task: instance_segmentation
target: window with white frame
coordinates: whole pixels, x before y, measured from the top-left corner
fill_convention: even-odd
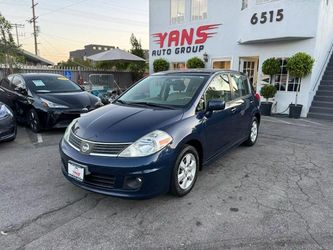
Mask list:
[[[185,21],[185,0],[171,0],[171,23],[174,24],[181,23]]]
[[[247,8],[248,8],[248,0],[242,0],[242,5],[241,10],[243,10]]]
[[[294,92],[298,91],[299,85],[299,79],[297,78],[291,77],[288,73],[286,66],[288,61],[288,58],[281,58],[279,59],[278,59],[280,63],[280,69],[281,67],[280,73],[275,76],[274,82],[276,87],[278,91],[283,91]]]
[[[207,18],[208,14],[208,1],[206,0],[192,0],[191,3],[191,20],[202,20]]]

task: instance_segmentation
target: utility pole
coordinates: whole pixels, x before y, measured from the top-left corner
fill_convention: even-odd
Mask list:
[[[18,29],[20,28],[24,28],[24,25],[22,24],[18,24],[14,23],[16,24],[11,24],[12,27],[15,27],[16,35],[17,42],[17,46],[20,46],[19,39],[19,34]]]
[[[35,3],[35,0],[32,0],[32,11],[33,17],[31,18],[29,22],[33,24],[33,32],[34,40],[35,54],[38,55],[38,46],[37,39],[38,33],[36,25],[36,20],[38,19],[38,15],[36,18],[35,11],[35,6],[39,5],[37,4],[39,3]]]

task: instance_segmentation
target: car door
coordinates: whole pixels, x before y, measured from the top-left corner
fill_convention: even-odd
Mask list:
[[[207,150],[208,158],[212,157],[217,154],[227,149],[231,143],[232,139],[230,135],[230,131],[232,130],[231,124],[232,113],[229,107],[231,98],[231,91],[230,87],[228,74],[219,74],[213,78],[207,88],[203,98],[206,105],[209,100],[214,100],[218,99],[226,102],[226,108],[223,110],[206,113],[204,117],[205,121],[204,132],[206,138]]]
[[[18,117],[19,120],[24,120],[29,108],[28,92],[25,81],[24,80],[21,76],[17,75],[16,74],[11,82],[10,89],[10,91],[13,97],[12,98],[12,103],[14,111]]]
[[[249,82],[247,77],[240,74],[233,73],[230,75],[230,79],[232,91],[232,97],[231,106],[233,113],[233,127],[235,128],[233,136],[236,143],[248,136],[249,130],[249,125],[251,121],[251,113],[252,115],[251,109],[253,101],[251,98],[252,97],[249,86]]]

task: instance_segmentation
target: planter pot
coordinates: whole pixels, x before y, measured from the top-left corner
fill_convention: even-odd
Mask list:
[[[291,104],[289,106],[289,118],[293,118],[297,119],[300,118],[302,110],[303,105],[299,105]]]
[[[262,115],[267,116],[271,116],[272,112],[272,104],[274,103],[268,102],[262,102],[260,105],[260,111]]]

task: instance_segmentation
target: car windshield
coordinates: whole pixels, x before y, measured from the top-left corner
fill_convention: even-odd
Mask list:
[[[144,79],[129,90],[123,95],[117,101],[124,104],[140,104],[154,106],[160,106],[183,107],[189,104],[202,84],[206,82],[209,76],[205,75],[181,75],[163,76],[155,75]]]
[[[25,76],[24,78],[28,87],[32,92],[39,93],[46,93],[67,92],[78,92],[83,90],[76,84],[63,76],[59,75],[36,75],[34,76]]]

